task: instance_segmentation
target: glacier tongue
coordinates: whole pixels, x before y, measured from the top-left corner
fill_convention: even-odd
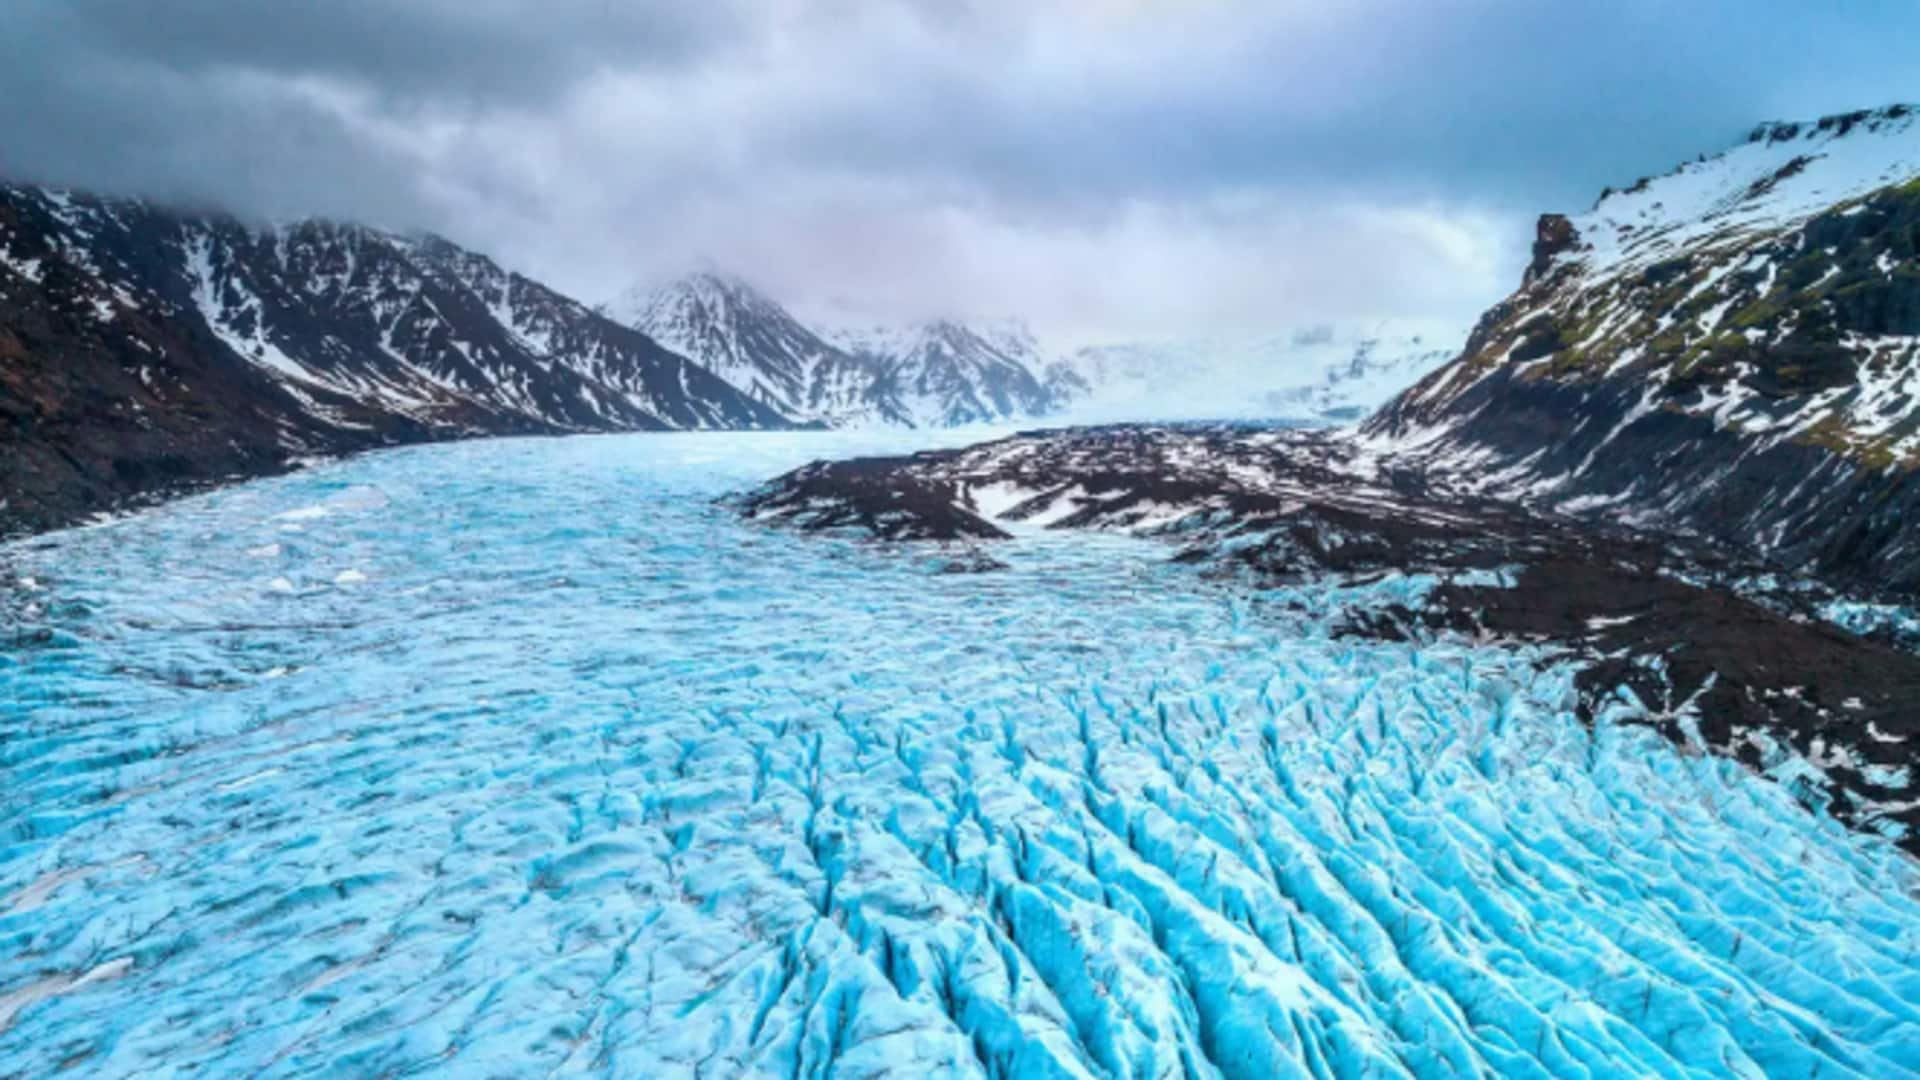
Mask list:
[[[939,575],[926,560],[755,527],[708,503],[713,495],[837,448],[828,436],[672,436],[436,446],[356,459],[0,552],[29,607],[1,672],[0,773],[0,1063],[33,1075],[72,1061],[92,1075],[134,1075],[188,1065],[261,1073],[1267,1077],[1453,1075],[1910,1076],[1920,1069],[1920,875],[1893,846],[1808,813],[1784,790],[1725,760],[1684,754],[1644,726],[1574,719],[1572,673],[1520,650],[1337,639],[1328,608],[1301,591],[1252,595],[1204,582],[1153,545],[1110,536],[1024,534],[996,549],[999,573]],[[1341,594],[1340,604],[1395,601],[1425,583],[1394,577]]]

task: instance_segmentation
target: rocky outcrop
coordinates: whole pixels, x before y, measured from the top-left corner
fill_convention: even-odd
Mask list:
[[[1554,213],[1542,214],[1536,225],[1536,234],[1531,251],[1532,257],[1526,273],[1526,282],[1537,281],[1547,273],[1556,257],[1574,247],[1578,241],[1578,231],[1565,215]]]

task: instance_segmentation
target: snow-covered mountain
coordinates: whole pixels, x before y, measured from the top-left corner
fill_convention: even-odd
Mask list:
[[[1083,347],[1048,368],[1049,380],[1074,387],[1069,415],[1086,420],[1281,419],[1320,423],[1357,420],[1458,354],[1464,331],[1386,324],[1363,329],[1319,325],[1273,336],[1152,341]]]
[[[776,302],[737,277],[703,270],[657,288],[635,288],[602,307],[603,313],[696,360],[751,397],[797,422],[821,422],[835,427],[907,422],[906,416],[886,393],[880,369],[820,337]]]
[[[496,434],[788,426],[785,418],[699,366],[561,294],[442,239],[318,221],[260,228],[223,217],[182,214],[137,201],[103,199],[36,187],[0,184],[0,411],[6,418],[0,480],[10,526],[45,527],[136,494],[185,483],[270,470],[296,457],[427,439]]]
[[[1272,336],[1168,339],[1095,345],[1068,352],[1049,349],[1020,320],[969,322],[934,320],[905,325],[849,326],[811,325],[736,276],[703,270],[656,288],[636,288],[603,306],[601,311],[707,366],[750,396],[797,422],[841,427],[873,425],[932,427],[1040,419],[1068,422],[1256,418],[1336,424],[1361,418],[1457,353],[1466,333],[1452,328],[1388,323],[1365,328],[1317,326]]]
[[[811,328],[774,300],[737,277],[705,270],[654,288],[634,288],[601,308],[605,313],[690,356],[754,398],[797,422],[843,427],[878,424],[913,427],[938,427],[1037,418],[1055,410],[1061,402],[1040,382],[1044,361],[1032,335],[1016,323],[975,328],[953,321],[853,330]]]
[[[1906,585],[1920,584],[1920,553],[1907,523],[1920,513],[1920,109],[1896,106],[1800,123],[1765,123],[1741,145],[1603,196],[1587,215],[1541,217],[1531,264],[1517,293],[1485,314],[1459,361],[1430,376],[1369,422],[1365,433],[1383,449],[1416,450],[1478,488],[1697,528],[1805,562]]]
[[[884,373],[886,391],[915,426],[948,426],[1043,417],[1065,405],[1041,380],[1046,363],[1032,334],[1018,323],[1005,323],[979,328],[951,320],[933,320],[906,327],[832,331],[847,351]]]

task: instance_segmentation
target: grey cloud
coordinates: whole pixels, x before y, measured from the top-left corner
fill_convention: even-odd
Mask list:
[[[1920,30],[1920,13],[1890,5],[1692,4],[1383,3],[1360,0],[1338,17],[1307,19],[1253,15],[1248,8],[1206,5],[1176,28],[1137,18],[1111,53],[1089,41],[1085,64],[1061,66],[1013,46],[999,55],[899,48],[863,59],[858,77],[884,91],[813,99],[834,106],[784,118],[773,141],[783,153],[821,161],[851,160],[866,169],[969,177],[1003,197],[1072,203],[1104,198],[1167,197],[1239,186],[1326,186],[1392,195],[1566,201],[1722,144],[1773,113],[1850,108],[1920,91],[1906,30]],[[1059,39],[1087,29],[1064,19],[1049,29]]]
[[[706,0],[690,3],[333,0],[328,3],[72,0],[0,8],[0,170],[25,177],[206,202],[276,217],[309,213],[435,228],[592,298],[708,255],[803,301],[869,296],[876,313],[1024,306],[1034,317],[1082,327],[1274,320],[1329,311],[1468,318],[1514,280],[1534,212],[1581,207],[1599,190],[1735,140],[1759,118],[1820,113],[1920,95],[1910,43],[1920,36],[1920,11],[1892,3],[1536,3],[1525,0],[1246,5],[1225,0],[1094,0],[1038,4],[905,0]]]
[[[605,0],[284,0],[62,0],[56,3],[17,3],[0,21],[11,40],[51,49],[81,63],[152,65],[184,74],[238,70],[338,79],[368,90],[398,107],[539,106],[596,70],[688,62],[709,56],[745,35],[744,8],[723,2],[638,4]]]
[[[552,0],[538,5],[491,0],[344,0],[269,2],[238,0],[67,0],[0,7],[0,168],[14,176],[228,207],[242,213],[276,216],[322,214],[437,227],[455,225],[432,193],[435,188],[489,186],[483,171],[452,177],[434,175],[427,131],[472,129],[506,116],[531,121],[596,73],[645,67],[671,69],[718,56],[744,38],[740,7],[724,3],[637,5],[602,0]]]

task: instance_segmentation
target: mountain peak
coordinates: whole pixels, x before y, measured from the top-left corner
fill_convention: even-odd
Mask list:
[[[979,344],[986,344],[986,339],[972,327],[953,319],[943,317],[933,319],[917,324],[911,331],[922,343],[947,347],[969,348]]]
[[[717,319],[733,308],[770,314],[775,311],[785,314],[779,305],[742,278],[716,268],[701,267],[662,283],[638,283],[600,307],[604,312],[618,321],[644,329],[646,325],[667,323],[686,317]],[[690,316],[682,314],[689,311],[709,313]]]
[[[1030,330],[1017,319],[978,325],[953,317],[936,317],[905,326],[813,328],[742,278],[719,268],[701,267],[660,286],[631,289],[602,310],[710,369],[752,396],[796,419],[835,425],[881,423],[911,426],[944,426],[1042,416],[1062,403],[1040,380],[1047,365]]]
[[[659,286],[636,286],[604,308],[609,316],[642,332],[671,349],[688,356],[759,401],[796,419],[816,419],[807,392],[818,366],[838,360],[838,351],[792,317],[783,307],[738,276],[704,266]]]
[[[715,268],[701,268],[690,272],[656,290],[657,294],[679,293],[712,298],[723,298],[729,302],[773,303],[760,290],[738,275]]]

